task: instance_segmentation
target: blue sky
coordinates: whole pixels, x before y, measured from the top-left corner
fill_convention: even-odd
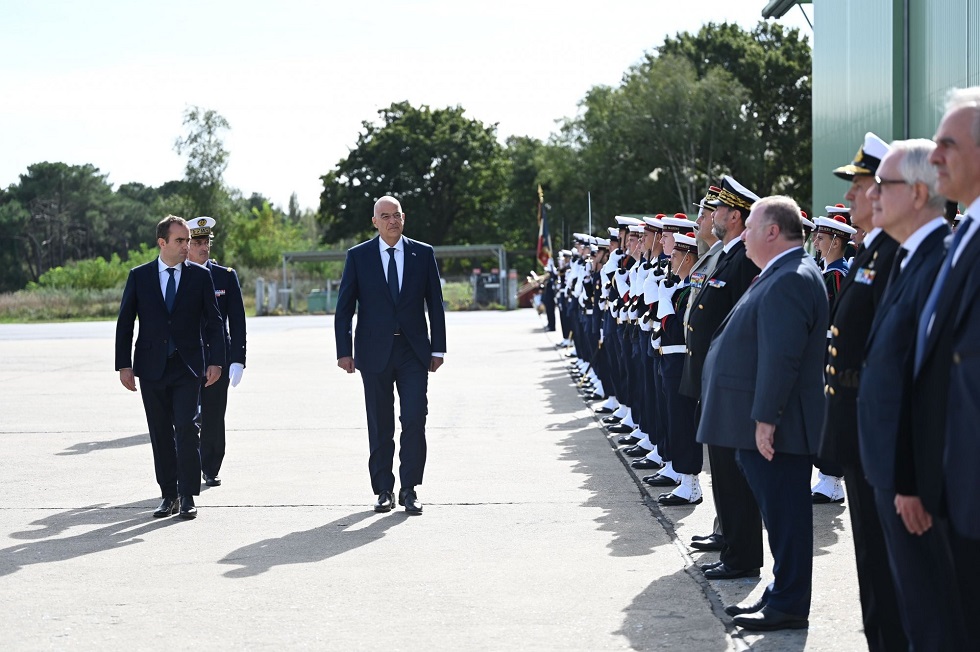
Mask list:
[[[574,114],[587,90],[597,84],[617,85],[626,69],[672,34],[697,30],[704,23],[730,21],[751,29],[760,19],[765,0],[692,0],[516,1],[376,0],[372,2],[175,0],[161,4],[132,1],[0,0],[0,188],[16,183],[29,164],[46,161],[96,165],[116,185],[134,180],[151,186],[183,177],[183,159],[173,151],[185,107],[195,105],[219,111],[232,125],[224,140],[231,155],[225,181],[248,195],[257,191],[284,207],[293,191],[304,207],[316,208],[321,188],[319,179],[355,145],[362,121],[375,119],[378,109],[402,100],[434,107],[462,105],[470,117],[498,125],[499,136],[528,135],[544,139],[556,129],[555,121]],[[779,22],[813,36],[798,7]]]

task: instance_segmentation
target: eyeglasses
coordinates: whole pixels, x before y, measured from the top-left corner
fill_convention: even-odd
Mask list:
[[[908,185],[908,182],[902,179],[883,179],[878,176],[874,176],[874,182],[877,190],[880,191],[883,186],[893,184],[899,184]]]
[[[399,212],[393,213],[383,213],[379,215],[379,219],[386,221],[392,220],[399,221],[403,218],[403,214]]]

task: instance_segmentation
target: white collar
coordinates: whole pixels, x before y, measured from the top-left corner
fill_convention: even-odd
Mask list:
[[[404,236],[400,236],[398,241],[395,243],[394,248],[398,251],[404,251]],[[386,253],[389,246],[379,235],[378,238],[380,251]]]
[[[741,242],[741,236],[734,238],[726,244],[723,247],[724,252],[727,253],[739,242]]]
[[[945,217],[936,217],[920,227],[901,243],[901,248],[907,251],[905,261],[911,258],[916,250],[927,237],[937,229],[946,224]]]
[[[760,272],[758,276],[761,278],[777,261],[793,252],[797,252],[802,250],[804,248],[801,246],[797,246],[786,250],[772,258],[765,266]]]
[[[875,227],[869,232],[867,234],[863,242],[865,249],[869,248],[874,240],[883,230],[879,227]]]

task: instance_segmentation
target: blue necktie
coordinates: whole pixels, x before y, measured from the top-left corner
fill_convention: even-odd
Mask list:
[[[387,250],[389,257],[387,269],[387,281],[392,300],[397,303],[399,291],[399,288],[397,270],[395,260],[395,253],[396,249],[390,246]]]
[[[165,302],[168,312],[172,312],[174,307],[176,291],[175,274],[175,268],[166,268],[169,275],[165,293]]]
[[[172,313],[175,301],[176,290],[175,273],[175,268],[168,268],[169,280],[168,278],[165,294],[165,302],[168,312]],[[168,342],[168,357],[172,356],[176,350],[176,346],[171,332]]]
[[[953,238],[944,263],[937,276],[918,323],[915,356],[915,372],[917,373],[921,367],[925,351],[925,346],[931,323],[936,316],[938,301],[941,294],[947,277],[952,267],[954,255],[961,241],[969,229],[972,217],[968,215],[960,224]]]

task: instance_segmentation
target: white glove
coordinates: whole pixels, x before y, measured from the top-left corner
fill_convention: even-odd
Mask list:
[[[672,301],[673,296],[681,287],[680,283],[676,283],[668,288],[665,284],[661,284],[659,292],[658,318],[662,319],[667,316],[674,314],[674,309]]]
[[[244,367],[241,363],[231,363],[229,370],[229,376],[231,387],[237,387],[242,378]]]

